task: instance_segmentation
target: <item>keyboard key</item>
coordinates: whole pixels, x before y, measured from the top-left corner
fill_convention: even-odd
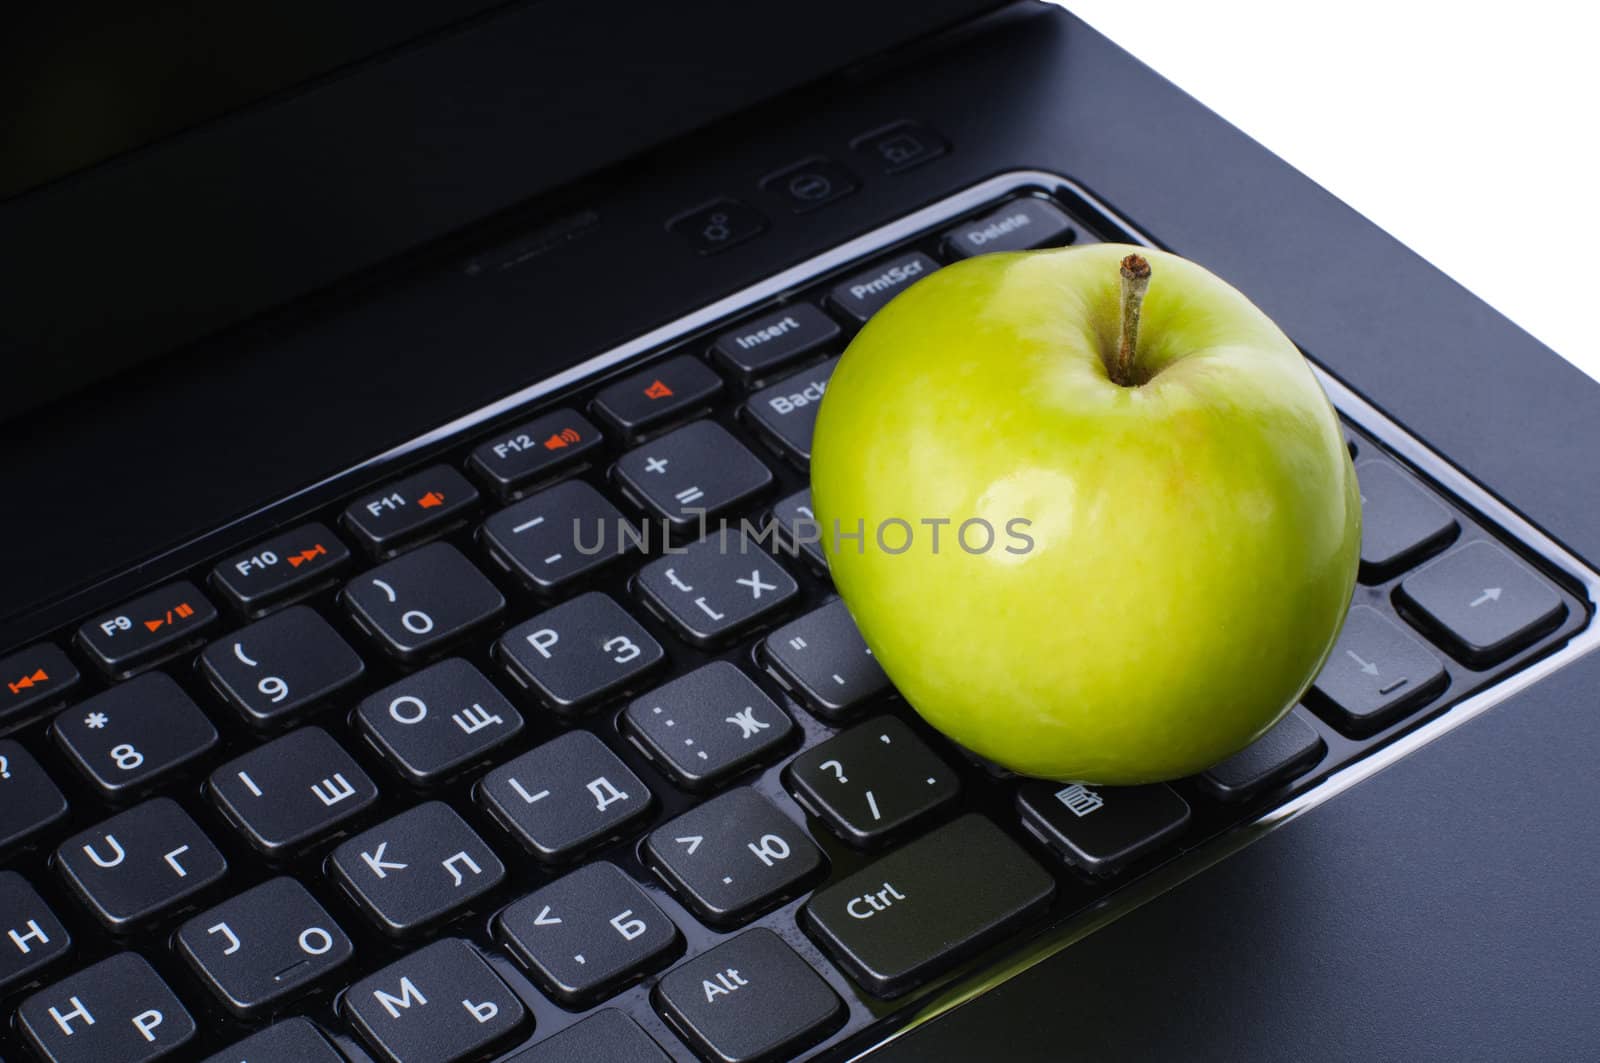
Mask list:
[[[285,600],[302,596],[326,584],[350,560],[350,551],[328,528],[319,523],[309,523],[270,538],[251,549],[224,560],[212,570],[211,581],[224,592],[243,613],[254,616]]]
[[[846,168],[828,158],[816,156],[763,178],[760,183],[762,190],[783,203],[793,214],[803,214],[848,195],[859,187],[857,180]]]
[[[324,836],[357,815],[378,799],[378,788],[339,744],[319,727],[305,727],[252,750],[216,769],[207,782],[212,796],[228,820],[241,831],[252,846],[268,856],[282,856]]]
[[[204,714],[170,676],[160,672],[144,674],[60,712],[51,726],[55,737],[82,773],[108,798],[118,798],[140,790],[212,749],[218,742],[218,733]]]
[[[1337,643],[1314,684],[1312,703],[1331,724],[1352,735],[1371,734],[1435,697],[1449,682],[1442,662],[1424,644],[1370,606],[1358,605],[1349,611]]]
[[[305,1018],[295,1017],[277,1023],[206,1059],[203,1063],[346,1063],[346,1057],[333,1048],[314,1024]]]
[[[529,852],[543,861],[567,861],[624,831],[649,810],[654,800],[649,789],[595,734],[576,729],[556,737],[487,774],[479,785],[479,798],[491,815]]]
[[[49,1063],[149,1063],[154,1060],[175,1059],[179,1050],[196,1035],[196,1022],[167,985],[143,957],[124,951],[89,967],[24,1000],[17,1013],[18,1023],[32,1050]]]
[[[742,243],[758,235],[767,228],[767,219],[758,211],[742,202],[724,197],[674,217],[667,224],[667,228],[684,240],[700,255],[712,255]]]
[[[1232,802],[1246,801],[1271,788],[1291,781],[1311,770],[1323,758],[1327,746],[1303,709],[1295,708],[1255,742],[1195,778],[1201,788],[1217,799]]]
[[[551,412],[503,432],[475,449],[469,459],[469,467],[490,485],[501,498],[509,498],[524,488],[575,466],[587,456],[593,455],[603,440],[601,432],[583,416],[574,411],[562,409]]]
[[[79,670],[59,648],[49,643],[40,643],[0,659],[0,723],[8,724],[25,718],[32,713],[57,704],[80,680]]]
[[[8,994],[18,987],[33,980],[54,962],[67,954],[71,947],[71,937],[55,914],[22,875],[14,871],[4,870],[0,872],[0,993]]]
[[[803,553],[817,568],[826,569],[826,560],[821,543],[820,526],[811,507],[810,489],[807,488],[785,498],[773,506],[772,519],[778,526],[782,547],[791,557]]]
[[[403,478],[351,503],[342,514],[345,523],[376,555],[383,556],[400,547],[456,525],[477,504],[479,493],[462,475],[448,465],[435,465]]]
[[[893,851],[863,869],[817,892],[801,909],[801,924],[857,982],[876,997],[897,997],[941,973],[1043,911],[1055,894],[1055,880],[1021,848],[985,818],[969,813]]]
[[[1025,196],[1011,202],[998,209],[949,230],[944,237],[943,246],[946,254],[957,259],[998,251],[1018,251],[1060,246],[1075,242],[1078,235],[1070,218],[1055,205],[1041,198]]]
[[[774,631],[762,644],[773,675],[787,688],[795,692],[818,715],[834,721],[877,698],[893,692],[890,682],[861,636],[842,599],[836,599]]]
[[[408,661],[424,657],[498,615],[505,606],[505,598],[487,578],[452,545],[435,542],[386,563],[347,583],[341,596],[360,626],[372,634],[389,654]]]
[[[647,862],[700,917],[717,926],[736,923],[784,900],[824,866],[821,852],[799,826],[753,789],[738,788],[716,797],[663,825],[646,838]]]
[[[68,804],[61,791],[33,756],[15,740],[0,741],[0,852],[19,843],[61,819],[67,812]]]
[[[722,380],[699,359],[681,354],[604,388],[595,398],[594,409],[606,421],[632,439],[647,430],[688,416],[703,409],[722,388]]]
[[[1486,541],[1474,541],[1448,553],[1404,579],[1398,590],[1398,599],[1408,618],[1415,619],[1444,641],[1448,649],[1464,663],[1483,668],[1504,659],[1560,625],[1567,608],[1555,591],[1535,572],[1502,548]]]
[[[1034,780],[1021,784],[1016,799],[1026,828],[1073,866],[1093,875],[1107,875],[1162,847],[1180,835],[1191,819],[1187,803],[1171,788],[1162,784],[1122,787],[1094,787]]]
[[[446,804],[431,801],[394,817],[344,843],[333,852],[330,863],[333,874],[350,897],[386,932],[397,934],[410,932],[454,913],[499,884],[505,876],[505,866],[483,840]]]
[[[851,141],[851,148],[871,160],[887,174],[896,174],[943,156],[950,149],[943,138],[921,125],[912,122],[902,121],[858,136]]]
[[[496,653],[510,675],[554,710],[565,713],[577,712],[626,689],[665,659],[665,652],[646,630],[607,595],[592,591],[560,604],[509,630],[496,644]]]
[[[718,660],[679,677],[631,703],[620,722],[633,741],[677,783],[689,789],[707,789],[754,765],[769,759],[788,742],[795,728],[791,719],[734,664]]]
[[[319,614],[305,606],[294,606],[249,625],[208,647],[200,655],[201,672],[224,700],[252,725],[265,725],[288,719],[317,705],[359,680],[366,669],[358,654]]]
[[[624,454],[613,471],[625,491],[646,511],[680,534],[699,531],[705,520],[742,505],[772,485],[774,476],[755,455],[721,426],[711,421],[696,421]]]
[[[304,886],[292,878],[278,877],[267,881],[187,921],[176,934],[176,947],[198,976],[230,1011],[246,1017],[303,991],[348,961],[355,952],[351,940]]]
[[[603,998],[665,961],[679,946],[680,935],[675,925],[649,898],[640,887],[613,864],[602,862],[580,868],[505,909],[497,919],[497,935],[547,993],[567,1007],[581,1007]]]
[[[839,324],[810,303],[797,303],[758,317],[720,335],[711,346],[713,357],[747,383],[760,378],[838,339],[841,333]]]
[[[1386,462],[1366,460],[1356,467],[1361,494],[1362,509],[1361,580],[1366,583],[1381,583],[1444,548],[1458,533],[1458,524],[1448,510],[1411,478]]]
[[[56,850],[55,863],[73,889],[107,928],[120,933],[166,912],[221,879],[228,868],[224,857],[189,816],[170,798],[158,797],[129,809],[67,840]]]
[[[487,1047],[521,1027],[528,1017],[525,1006],[468,942],[453,938],[434,942],[353,985],[342,999],[342,1011],[379,1058],[393,1063],[451,1063],[480,1055]]]
[[[144,595],[114,611],[84,623],[77,631],[77,641],[98,667],[113,677],[125,676],[143,667],[179,653],[195,643],[217,616],[215,608],[189,581],[178,581]]]
[[[597,1012],[551,1037],[507,1059],[504,1063],[572,1063],[576,1061],[601,1061],[605,1063],[670,1063],[670,1059],[652,1039],[627,1015],[613,1007]]]
[[[529,588],[547,592],[559,591],[625,555],[635,541],[618,531],[624,519],[623,514],[591,485],[573,479],[536,494],[490,517],[483,527],[481,537],[492,556]]]
[[[432,784],[464,766],[479,760],[522,730],[523,717],[476,667],[461,658],[450,658],[427,667],[365,698],[356,709],[356,719],[365,737],[403,777],[416,784]]]
[[[726,529],[643,566],[636,578],[638,592],[684,639],[698,645],[712,645],[732,639],[781,608],[798,593],[798,584],[760,544],[754,544],[742,533]]]
[[[655,1005],[703,1059],[740,1063],[788,1058],[836,1030],[847,1014],[843,1004],[826,982],[781,938],[769,930],[757,927],[725,942],[672,970],[660,980],[653,994]]]
[[[745,404],[745,414],[782,454],[804,467],[808,467],[814,426],[819,406],[832,373],[839,360],[836,356],[755,393]]]
[[[787,770],[787,783],[803,807],[823,820],[837,835],[858,848],[878,844],[916,824],[957,798],[961,789],[958,777],[904,722],[892,716],[881,716],[843,732],[794,758]]]
[[[857,323],[864,323],[878,310],[911,284],[937,270],[940,265],[922,252],[910,252],[888,260],[838,283],[830,289],[828,300],[831,306]]]

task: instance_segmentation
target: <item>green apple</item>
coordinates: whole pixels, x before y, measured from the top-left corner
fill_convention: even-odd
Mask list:
[[[1241,293],[1200,266],[1174,255],[1117,245],[981,256],[947,267],[908,288],[872,318],[842,355],[819,410],[813,445],[813,505],[834,582],[879,662],[912,707],[935,727],[982,756],[1023,774],[1108,785],[1161,781],[1201,771],[1254,741],[1295,704],[1332,650],[1352,595],[1359,558],[1361,498],[1336,414],[1303,357],[1279,328]]]

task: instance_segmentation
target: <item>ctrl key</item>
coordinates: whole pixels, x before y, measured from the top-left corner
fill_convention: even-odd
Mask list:
[[[351,986],[343,998],[342,1009],[380,1059],[393,1063],[450,1063],[480,1054],[486,1047],[522,1026],[528,1015],[525,1006],[470,944],[460,939],[444,939],[419,950]]]
[[[896,850],[859,871],[817,892],[801,911],[801,924],[856,981],[878,998],[898,997],[985,947],[1042,911],[1055,896],[1055,880],[1024,850],[981,815],[967,814]]]
[[[656,1006],[674,1028],[703,1059],[731,1063],[748,1063],[787,1058],[831,1033],[843,1020],[845,1010],[839,998],[819,975],[775,933],[760,927],[746,932],[677,967],[659,981],[653,993]]]
[[[196,1034],[196,1024],[168,986],[144,958],[126,952],[112,956],[28,998],[18,1010],[18,1021],[27,1040],[38,1056],[53,1063],[141,1063],[174,1057]]]

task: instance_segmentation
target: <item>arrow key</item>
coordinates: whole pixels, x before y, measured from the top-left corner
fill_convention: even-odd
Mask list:
[[[1567,610],[1557,592],[1537,573],[1497,545],[1479,539],[1452,551],[1405,579],[1397,591],[1397,603],[1406,617],[1440,637],[1451,653],[1472,667],[1482,668],[1502,661],[1559,625]]]
[[[1448,680],[1442,662],[1426,645],[1370,606],[1358,605],[1350,610],[1340,638],[1314,685],[1311,703],[1330,723],[1352,736],[1372,733],[1433,698],[1444,688]]]

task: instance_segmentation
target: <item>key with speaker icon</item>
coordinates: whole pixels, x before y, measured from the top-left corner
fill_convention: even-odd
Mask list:
[[[505,499],[516,497],[527,489],[579,465],[592,455],[603,440],[601,432],[588,420],[572,410],[558,409],[499,434],[475,449],[468,461],[470,471],[488,484],[496,494]]]
[[[422,470],[359,499],[346,508],[343,518],[346,525],[357,534],[374,554],[381,557],[392,554],[398,548],[437,534],[459,523],[463,515],[476,505],[479,493],[462,475],[449,466],[439,465]]]

